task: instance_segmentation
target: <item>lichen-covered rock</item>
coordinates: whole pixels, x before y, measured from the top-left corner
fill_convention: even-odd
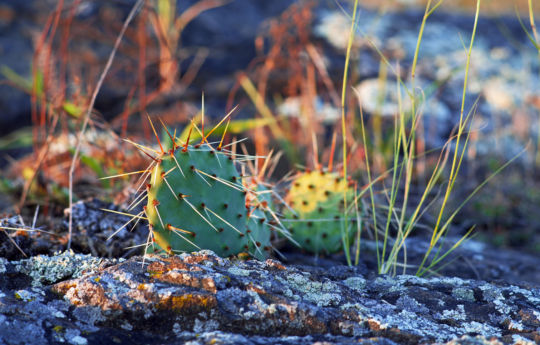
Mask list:
[[[243,261],[220,258],[209,250],[165,258],[157,256],[135,257],[121,262],[107,259],[98,260],[99,264],[91,264],[91,258],[65,253],[49,258],[23,260],[15,262],[0,260],[0,344],[101,343],[114,339],[120,342],[135,344],[179,343],[200,344],[316,344],[347,344],[359,342],[370,344],[533,344],[540,341],[540,288],[529,284],[515,285],[446,277],[425,279],[407,275],[394,277],[366,275],[362,268],[335,265],[331,270],[316,267],[287,265],[272,259],[264,261],[251,260]],[[66,274],[50,274],[48,279],[36,279],[34,272],[42,272],[38,267],[52,267],[42,262],[57,262],[68,268],[87,263],[85,272],[66,269]],[[41,285],[57,282],[47,287]]]
[[[126,213],[127,211],[112,203],[95,198],[92,199],[79,201],[73,205],[72,210],[73,231],[72,244],[72,248],[77,248],[81,251],[90,253],[94,256],[99,256],[112,258],[126,255],[125,248],[136,246],[146,240],[147,236],[147,229],[142,227],[133,226],[134,222],[128,223],[130,217],[116,212],[122,212]],[[64,222],[64,229],[68,230],[68,220],[66,216]],[[70,211],[68,207],[65,212],[67,216]]]
[[[39,286],[52,284],[65,279],[81,277],[82,273],[87,271],[96,270],[104,263],[103,259],[97,258],[90,255],[76,254],[72,251],[66,251],[62,253],[57,253],[53,256],[40,255],[32,257],[28,259],[13,262],[16,266],[16,270],[21,273],[28,275],[32,280],[32,286]],[[0,274],[2,271],[2,264],[0,264]]]
[[[454,278],[435,278],[427,279],[409,276],[366,278],[355,269],[339,266],[328,272],[314,270],[309,272],[293,266],[286,267],[277,261],[236,261],[220,258],[208,250],[166,258],[152,256],[144,260],[136,258],[93,272],[82,277],[55,284],[51,289],[77,308],[94,308],[103,320],[98,324],[119,329],[127,329],[149,335],[159,328],[159,337],[172,341],[185,332],[231,332],[249,336],[312,336],[328,334],[353,339],[376,338],[404,344],[437,342],[472,343],[475,338],[459,339],[463,336],[494,338],[503,343],[518,343],[525,340],[532,342],[540,340],[540,289],[530,286],[516,286],[503,283],[497,284]]]

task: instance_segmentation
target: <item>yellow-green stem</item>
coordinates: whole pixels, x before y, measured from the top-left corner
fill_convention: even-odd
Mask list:
[[[347,146],[346,123],[346,117],[345,106],[346,100],[347,80],[352,46],[354,39],[354,35],[356,27],[356,22],[357,10],[359,1],[355,0],[352,19],[347,47],[344,69],[342,90],[341,103],[341,113],[343,156],[343,177],[346,182],[347,180]],[[343,191],[344,208],[345,212],[344,217],[344,231],[348,231],[347,198],[347,192]],[[350,266],[351,264],[350,255],[347,255],[347,261]]]
[[[423,260],[418,269],[417,274],[422,270],[424,264],[436,243],[435,239],[440,238],[439,229],[443,214],[455,181],[458,171],[455,166],[458,165],[458,156],[462,157],[464,156],[459,154],[460,144],[460,140],[465,126],[463,117],[465,105],[468,79],[471,55],[476,33],[480,9],[481,0],[477,0],[477,3],[473,28],[469,48],[467,54],[467,59],[465,69],[465,73],[462,96],[462,99],[460,111],[460,117],[457,135],[456,138],[456,144],[451,167],[449,181],[444,196],[442,205],[439,212],[428,250],[427,250]],[[466,146],[462,149],[465,150]]]

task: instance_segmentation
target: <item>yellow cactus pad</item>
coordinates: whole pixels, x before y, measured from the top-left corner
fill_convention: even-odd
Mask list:
[[[342,193],[348,190],[348,184],[346,180],[340,177],[335,173],[313,171],[299,174],[295,179],[287,196],[287,202],[291,204],[295,211],[300,214],[305,214],[313,211],[322,203],[328,200],[331,195],[337,193]]]

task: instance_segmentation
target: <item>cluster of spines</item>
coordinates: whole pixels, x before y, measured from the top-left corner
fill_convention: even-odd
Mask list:
[[[249,205],[248,212],[251,214],[252,226],[256,230],[254,236],[256,240],[261,240],[267,245],[263,248],[269,247],[277,253],[276,249],[272,245],[272,241],[278,238],[278,234],[293,241],[288,231],[283,225],[276,211],[273,200],[275,195],[274,186],[268,182],[268,177],[274,170],[279,159],[279,155],[272,157],[273,152],[271,152],[264,158],[264,162],[259,169],[259,159],[248,161],[244,168],[249,169],[250,174],[243,174],[246,176],[243,180],[244,186],[250,191],[246,199],[246,205]],[[272,234],[270,238],[266,237],[268,233]],[[243,147],[245,154],[248,155],[244,147]]]

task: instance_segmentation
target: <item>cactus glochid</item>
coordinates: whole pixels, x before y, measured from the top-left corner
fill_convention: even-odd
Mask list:
[[[349,206],[354,196],[354,189],[349,186],[349,182],[333,172],[313,171],[298,173],[293,180],[285,201],[291,206],[284,214],[286,223],[293,239],[297,241],[301,247],[310,252],[317,254],[331,254],[343,249],[343,240],[347,239],[347,244],[352,238],[352,231],[344,228],[344,195],[345,193]]]
[[[209,144],[178,146],[174,143],[172,149],[159,155],[153,168],[147,188],[147,203],[145,209],[153,239],[146,251],[173,253],[210,249],[220,256],[227,256],[247,252],[260,259],[265,258],[271,249],[270,234],[266,225],[267,219],[259,209],[260,205],[254,205],[247,196],[253,192],[244,186],[242,179],[235,165],[242,164],[234,159],[234,155],[229,151],[214,148]]]

